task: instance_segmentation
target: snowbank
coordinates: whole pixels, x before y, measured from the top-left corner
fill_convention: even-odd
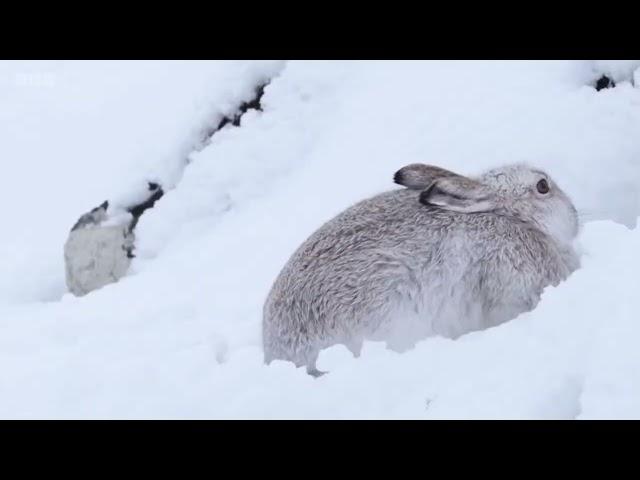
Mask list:
[[[0,248],[0,418],[569,418],[640,417],[636,372],[640,359],[633,345],[640,235],[635,227],[640,211],[640,91],[629,82],[598,92],[591,86],[599,65],[590,62],[92,62],[0,63],[0,153],[5,181],[0,191],[0,213],[6,221]],[[369,343],[358,360],[339,347],[324,351],[317,366],[332,373],[315,380],[285,362],[263,366],[260,344],[261,309],[270,285],[293,250],[320,224],[359,199],[393,187],[392,172],[411,162],[433,163],[465,174],[520,160],[549,169],[588,221],[580,238],[584,251],[583,268],[557,288],[547,290],[537,310],[501,326],[453,341],[432,337],[402,356]],[[80,299],[65,293],[62,245],[76,217],[106,199],[123,199],[149,178],[169,187],[165,196],[141,218],[137,228],[137,254],[128,277]],[[227,126],[202,145],[202,133],[247,96],[257,80],[273,77],[262,100],[263,111],[245,114],[240,128]],[[29,77],[25,72],[54,73]]]

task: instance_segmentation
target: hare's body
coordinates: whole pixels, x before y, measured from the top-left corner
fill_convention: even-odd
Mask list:
[[[276,359],[289,360],[314,372],[316,358],[320,350],[334,344],[343,343],[357,353],[363,340],[385,340],[393,350],[404,350],[425,336],[438,335],[454,338],[467,332],[497,325],[535,307],[544,288],[564,280],[578,265],[572,248],[559,244],[546,232],[521,219],[496,209],[470,213],[449,210],[420,202],[421,192],[407,189],[387,192],[354,205],[321,227],[293,255],[274,284],[264,307],[263,336],[266,362]]]

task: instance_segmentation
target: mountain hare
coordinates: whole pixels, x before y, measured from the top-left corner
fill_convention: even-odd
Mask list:
[[[578,232],[578,216],[572,202],[546,172],[523,165],[513,165],[491,170],[473,179],[433,166],[412,163],[395,173],[394,182],[408,188],[386,192],[352,206],[325,224],[305,241],[292,256],[276,280],[265,302],[263,320],[263,343],[266,364],[275,359],[289,360],[316,376],[321,374],[314,365],[320,350],[341,342],[358,356],[363,340],[386,341],[389,349],[404,351],[426,336],[439,335],[450,338],[505,322],[535,307],[545,286],[558,284],[580,265],[572,244]]]

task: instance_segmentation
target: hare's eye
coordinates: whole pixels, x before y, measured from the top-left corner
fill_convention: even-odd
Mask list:
[[[549,192],[549,186],[547,180],[543,179],[537,183],[537,191],[542,194],[545,194]]]

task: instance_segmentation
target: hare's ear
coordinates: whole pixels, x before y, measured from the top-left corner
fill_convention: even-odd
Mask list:
[[[456,175],[449,177],[437,179],[425,190],[420,195],[420,202],[425,205],[436,206],[448,210],[467,213],[484,212],[494,210],[496,206],[497,199],[495,194],[491,189],[479,182],[465,177]]]
[[[394,182],[410,189],[423,190],[431,185],[438,178],[457,176],[457,174],[442,168],[434,166],[416,163],[408,165],[397,171],[394,175]]]

